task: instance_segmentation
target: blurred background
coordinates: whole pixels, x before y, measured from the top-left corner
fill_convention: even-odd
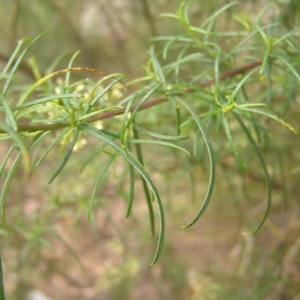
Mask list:
[[[181,160],[162,148],[156,148],[146,153],[145,162],[161,193],[166,211],[166,241],[158,264],[150,266],[156,245],[156,237],[150,237],[148,214],[141,185],[137,184],[132,217],[125,219],[128,182],[127,173],[123,165],[111,168],[99,191],[99,203],[92,222],[87,221],[88,202],[94,181],[101,168],[101,161],[81,173],[76,157],[89,157],[90,153],[86,148],[73,159],[63,174],[49,186],[47,183],[57,164],[55,152],[47,158],[47,163],[27,181],[20,172],[13,182],[7,203],[7,218],[14,228],[10,234],[0,228],[0,245],[2,252],[6,291],[10,300],[121,299],[177,299],[206,300],[229,299],[262,299],[279,300],[300,299],[300,269],[299,142],[297,138],[274,123],[273,149],[266,148],[264,152],[272,179],[273,201],[270,215],[263,228],[254,237],[241,234],[256,224],[265,208],[265,184],[260,174],[255,171],[247,175],[241,172],[236,165],[233,153],[228,149],[222,151],[222,139],[215,142],[218,159],[216,188],[210,205],[203,217],[192,228],[182,229],[193,217],[206,191],[208,174],[205,164],[190,164],[189,168],[180,166]],[[33,58],[44,76],[52,64],[58,60],[57,70],[65,68],[76,50],[81,51],[73,66],[98,69],[109,73],[116,72],[125,73],[130,80],[144,75],[143,66],[147,64],[150,39],[155,36],[180,33],[182,29],[179,23],[157,16],[163,12],[177,12],[180,0],[84,0],[46,1],[0,0],[0,67],[4,66],[20,39],[27,37],[32,39],[45,30],[50,30],[32,49],[22,64],[19,75],[25,82],[34,79],[30,62]],[[299,26],[300,0],[281,1],[274,1],[269,17],[279,19],[283,27],[292,30]],[[196,25],[229,1],[221,0],[194,1],[190,17]],[[234,9],[235,14],[254,16],[268,1],[241,1]],[[289,114],[288,120],[298,129],[299,107]],[[249,148],[243,152],[254,169],[258,164]],[[231,27],[231,13],[224,13],[222,25]],[[5,156],[6,145],[0,147],[1,158]],[[197,201],[191,201],[192,195],[197,195]],[[295,98],[299,103],[299,93]]]

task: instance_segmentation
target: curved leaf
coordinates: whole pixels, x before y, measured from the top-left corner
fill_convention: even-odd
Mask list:
[[[50,145],[45,151],[41,157],[34,166],[32,170],[34,172],[37,168],[42,162],[46,157],[55,145],[62,139],[64,135],[68,134],[72,129],[73,128],[65,128],[56,139],[54,139]]]
[[[158,191],[151,178],[140,163],[133,157],[131,153],[127,152],[121,147],[113,140],[102,132],[98,130],[90,124],[84,123],[78,123],[78,129],[83,132],[98,138],[104,141],[114,148],[117,152],[121,155],[138,171],[145,180],[150,187],[153,193],[156,200],[157,205],[159,214],[160,227],[158,241],[155,255],[153,260],[151,264],[154,264],[158,259],[162,249],[164,238],[165,222],[163,206]]]
[[[150,223],[151,233],[153,237],[155,233],[154,219],[154,215],[153,211],[151,195],[149,191],[149,189],[147,183],[143,177],[141,175],[143,188],[147,203],[148,207],[149,215],[150,219]],[[143,154],[141,148],[139,144],[136,144],[136,148],[137,156],[139,162],[144,168]],[[139,136],[137,131],[133,128],[134,139],[139,139]]]
[[[31,41],[30,39],[24,39],[20,42],[22,43],[26,41],[27,43],[28,41],[30,42],[28,46],[26,47],[18,58],[13,67],[11,71],[3,88],[3,94],[6,95],[9,87],[12,81],[12,79],[20,64],[22,60],[32,46],[38,39],[50,31],[46,31],[36,37],[35,39]],[[18,47],[17,48],[18,50]]]
[[[13,107],[13,111],[15,111],[19,110],[33,106],[40,104],[46,103],[52,101],[59,99],[66,98],[81,98],[85,95],[81,94],[75,94],[71,93],[69,94],[65,94],[53,95],[45,97],[32,101],[25,103],[14,108]]]
[[[5,210],[4,208],[8,192],[10,185],[17,170],[17,169],[21,162],[22,158],[22,154],[20,151],[12,163],[11,167],[8,173],[5,181],[2,188],[0,199],[0,211],[2,212],[2,216],[5,223]]]
[[[62,162],[58,168],[50,179],[48,183],[50,184],[59,174],[62,170],[68,161],[72,153],[74,147],[79,135],[79,131],[76,127],[74,136],[70,146]]]
[[[237,106],[237,109],[244,111],[246,111],[263,115],[275,120],[285,127],[290,130],[295,134],[297,134],[297,131],[289,124],[280,118],[275,115],[264,111],[251,108],[250,108],[243,106],[244,107]]]
[[[225,114],[222,114],[222,117],[223,127],[225,131],[227,138],[234,153],[236,157],[239,164],[245,172],[249,172],[248,171],[247,167],[244,161],[239,153],[232,137],[231,134],[228,122],[226,117]]]
[[[137,130],[143,134],[147,135],[154,138],[166,140],[173,141],[180,141],[185,140],[189,138],[189,136],[171,136],[163,135],[155,133],[148,131],[143,128],[142,128],[135,124],[133,124],[133,127]]]
[[[95,196],[95,194],[97,190],[99,184],[105,173],[116,157],[117,156],[110,156],[109,160],[107,162],[104,166],[99,175],[91,195],[89,203],[88,218],[90,222],[91,220],[91,215],[94,202]]]
[[[191,106],[187,103],[179,98],[177,100],[181,103],[188,109],[196,123],[204,139],[204,142],[206,146],[208,152],[210,169],[210,175],[209,182],[206,195],[202,205],[199,211],[191,222],[183,227],[184,228],[190,227],[191,226],[197,222],[204,212],[208,205],[211,198],[214,186],[215,180],[215,161],[212,147],[209,136],[204,125],[203,124],[197,114]]]
[[[265,175],[265,181],[267,192],[266,208],[263,216],[262,219],[256,228],[249,233],[243,233],[246,235],[250,235],[255,233],[261,228],[265,221],[269,213],[271,205],[271,185],[269,176],[267,168],[263,158],[260,151],[253,138],[251,134],[237,113],[233,112],[233,113],[240,125],[246,136],[248,140],[252,145],[254,149],[256,155],[261,165],[263,171]]]
[[[188,155],[190,156],[190,155],[189,151],[184,148],[172,143],[167,142],[163,141],[151,140],[133,139],[128,139],[128,142],[134,144],[153,144],[166,146],[174,148],[180,150],[184,152]]]

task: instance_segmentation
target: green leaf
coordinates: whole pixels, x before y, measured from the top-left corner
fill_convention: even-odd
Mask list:
[[[111,79],[109,78],[113,78],[116,80],[114,80],[108,85],[104,88],[100,90],[102,91],[98,94],[91,100],[90,105],[91,107],[109,91],[112,87],[127,77],[123,74],[111,74],[107,76],[106,76],[99,81],[93,88],[91,95],[94,95],[96,90],[100,84],[106,80]],[[106,108],[105,106],[102,108]],[[115,78],[116,77],[118,78]]]
[[[226,117],[224,113],[222,116],[222,118],[223,126],[227,137],[231,147],[236,157],[239,164],[242,168],[244,171],[248,173],[248,170],[244,160],[243,160],[238,151],[234,142],[233,138],[232,138],[228,122]]]
[[[282,57],[281,56],[277,56],[277,59],[281,61],[290,71],[294,76],[297,80],[299,84],[300,82],[300,75],[296,68],[288,61]],[[300,62],[296,63],[299,64],[299,63]]]
[[[265,182],[267,191],[266,208],[263,216],[262,219],[256,228],[249,233],[245,233],[246,235],[250,235],[255,233],[261,228],[265,221],[269,213],[271,205],[271,185],[269,176],[267,168],[263,158],[260,151],[253,138],[251,134],[237,113],[233,112],[234,115],[237,120],[238,121],[248,140],[253,147],[256,155],[260,163],[265,176]]]
[[[179,19],[178,15],[170,13],[163,13],[159,15],[159,18],[165,17],[174,18],[178,20],[180,20],[180,17]]]
[[[163,141],[151,140],[133,139],[128,139],[128,142],[132,144],[153,144],[166,146],[174,148],[180,150],[184,152],[189,156],[190,156],[190,153],[186,149],[179,146],[175,144]]]
[[[133,119],[131,119],[129,115],[130,109],[134,100],[136,99],[136,95],[134,93],[127,103],[126,107],[123,114],[122,122],[120,130],[120,139],[121,143],[126,150],[125,146],[127,143],[128,134],[130,129],[130,125],[131,125]]]
[[[69,159],[72,153],[74,147],[77,141],[79,135],[79,131],[76,127],[73,139],[67,152],[62,162],[58,168],[50,179],[48,183],[50,184],[59,174],[65,166]]]
[[[67,134],[73,129],[71,128],[65,128],[60,134],[57,138],[54,139],[50,145],[45,151],[41,157],[34,166],[32,170],[32,172],[34,172],[46,157],[56,144]]]
[[[108,146],[108,144],[105,144],[105,145],[101,147],[86,160],[80,170],[80,174],[88,164],[100,153],[104,151],[102,150],[106,149],[104,148]]]
[[[146,181],[141,175],[142,180],[142,184],[148,207],[149,214],[150,220],[151,235],[154,236],[155,234],[154,220],[154,216],[152,204],[151,194],[150,194],[148,186]],[[137,156],[139,162],[144,169],[144,167],[143,154],[141,148],[142,147],[138,144],[136,144],[136,148]],[[135,139],[139,139],[138,131],[133,128],[134,137]]]
[[[163,135],[151,132],[144,129],[135,124],[133,124],[133,127],[138,131],[143,134],[147,135],[154,138],[166,140],[173,141],[181,141],[186,140],[190,137],[188,136],[175,136]]]
[[[78,51],[74,54],[73,54],[72,58],[70,60],[68,65],[68,69],[71,69],[73,65],[73,63],[77,56],[79,55],[81,51]],[[70,78],[71,72],[67,72],[65,78],[65,87],[67,87],[68,88],[70,84]]]
[[[3,106],[4,112],[6,116],[6,120],[7,122],[13,130],[13,131],[17,132],[18,130],[18,126],[15,118],[13,114],[9,104],[6,99],[3,93],[1,91],[0,93],[0,102]]]
[[[263,115],[275,120],[285,127],[290,130],[295,134],[297,134],[296,130],[289,124],[287,123],[283,120],[275,115],[264,111],[251,108],[245,107],[246,106],[240,107],[242,106],[237,106],[237,109],[242,111],[246,111]]]
[[[9,87],[12,81],[12,79],[15,73],[24,57],[30,49],[34,43],[44,35],[50,31],[46,31],[36,37],[35,39],[31,41],[28,39],[24,39],[20,42],[22,43],[26,41],[30,41],[30,42],[28,46],[26,47],[18,58],[13,67],[11,71],[3,88],[3,94],[6,95]],[[16,51],[18,49],[17,47]]]
[[[2,267],[2,262],[1,251],[0,254],[0,298],[1,300],[5,300],[6,299],[5,296],[4,283],[4,279]]]
[[[100,173],[97,180],[93,190],[92,193],[89,203],[88,217],[89,221],[91,221],[91,217],[94,201],[96,192],[100,182],[103,177],[103,176],[116,157],[117,156],[110,156],[109,160],[107,162],[103,167],[103,168]]]
[[[126,218],[130,218],[129,217],[131,213],[133,203],[134,199],[134,193],[135,179],[134,166],[133,168],[132,164],[128,163],[130,179],[130,186],[128,204],[126,216]]]
[[[163,83],[165,86],[166,80],[163,69],[162,68],[160,64],[158,59],[157,58],[153,47],[152,46],[149,52],[149,56],[150,54],[152,64],[155,77],[155,79],[159,82]]]
[[[146,171],[142,165],[133,157],[131,153],[127,152],[108,136],[91,125],[86,123],[78,123],[78,129],[86,134],[91,135],[100,139],[104,141],[114,148],[117,152],[121,155],[138,171],[145,180],[150,187],[153,193],[156,200],[157,205],[159,214],[159,219],[160,227],[156,252],[153,259],[152,264],[154,264],[158,259],[162,249],[164,238],[165,223],[163,206],[158,191],[151,178]]]
[[[24,162],[25,171],[29,174],[31,166],[31,161],[29,153],[27,147],[24,142],[20,135],[16,132],[14,131],[4,123],[0,122],[0,127],[3,131],[7,132],[7,136],[15,142],[15,146],[17,145],[18,148],[21,152]]]
[[[0,80],[1,80],[15,60],[16,57],[22,46],[25,41],[26,43],[28,39],[25,38],[23,39],[19,41],[18,40],[18,44],[11,56],[4,68],[0,75]]]
[[[211,22],[215,20],[218,15],[219,15],[232,6],[236,5],[239,3],[237,2],[232,2],[226,5],[222,6],[222,8],[218,10],[203,22],[203,23],[198,27],[203,28]]]
[[[0,211],[2,212],[2,216],[5,223],[6,223],[5,218],[6,220],[5,211],[5,204],[9,188],[12,181],[19,165],[20,165],[22,158],[22,152],[18,153],[16,157],[12,163],[11,167],[3,184],[0,199]]]
[[[215,180],[215,161],[212,147],[209,136],[204,125],[203,124],[197,114],[191,106],[186,102],[178,98],[178,101],[181,103],[188,109],[202,134],[208,153],[209,158],[210,174],[209,182],[207,192],[205,198],[201,207],[199,211],[196,215],[194,219],[187,225],[183,226],[183,228],[186,228],[191,226],[197,222],[202,215],[206,209],[208,205],[211,198],[214,186]]]
[[[82,116],[77,118],[77,121],[82,121],[95,115],[100,115],[98,114],[103,113],[105,112],[117,110],[118,111],[123,108],[120,106],[115,106],[113,107],[108,107],[106,108],[93,111],[91,113],[87,113]]]
[[[72,94],[65,94],[53,95],[38,99],[21,105],[14,108],[13,107],[13,111],[15,111],[30,107],[49,102],[60,99],[65,98],[81,98],[85,95],[81,94],[74,94],[70,93]]]
[[[246,75],[243,76],[243,77],[237,85],[234,90],[231,94],[232,95],[230,95],[233,100],[236,96],[238,92],[249,78],[257,71],[258,67],[256,68],[255,68]]]
[[[136,106],[134,110],[131,115],[131,121],[134,120],[136,115],[140,108],[147,99],[163,84],[159,82],[159,83],[154,84],[150,89],[146,91],[146,93],[141,100]]]
[[[151,89],[144,91],[142,91],[143,95],[143,97],[138,104],[137,104],[130,117],[129,116],[130,109],[134,100],[136,99],[137,95],[135,94],[129,98],[127,105],[124,112],[123,117],[122,123],[120,131],[120,138],[122,145],[125,145],[128,134],[128,131],[138,111],[145,101],[163,84],[161,83],[156,83]]]
[[[15,147],[13,144],[8,151],[3,159],[3,160],[0,167],[0,177],[1,177],[7,162],[11,154],[15,148]]]

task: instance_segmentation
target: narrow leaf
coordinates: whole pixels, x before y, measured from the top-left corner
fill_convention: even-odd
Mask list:
[[[149,185],[153,193],[156,200],[157,205],[159,214],[160,227],[156,252],[153,259],[152,264],[154,264],[158,259],[162,249],[164,239],[165,223],[164,212],[163,207],[158,191],[151,178],[140,163],[133,157],[131,153],[127,152],[108,136],[91,125],[86,123],[79,123],[78,126],[79,130],[87,134],[91,135],[100,139],[104,141],[110,145],[126,159],[141,175]]]
[[[129,168],[130,182],[129,197],[127,210],[126,217],[127,219],[130,216],[132,208],[134,197],[134,191],[135,179],[134,166],[133,168],[132,164],[128,163],[130,165],[128,166]]]
[[[265,176],[265,182],[267,191],[266,208],[263,216],[262,219],[256,228],[249,233],[245,233],[245,235],[250,235],[255,233],[261,228],[265,221],[269,213],[271,205],[271,185],[269,176],[267,168],[263,158],[260,151],[253,138],[251,134],[237,113],[233,112],[233,113],[240,125],[242,130],[243,130],[248,140],[253,147],[256,155],[260,163]]]
[[[2,104],[7,121],[10,126],[13,130],[13,131],[17,132],[18,130],[18,126],[15,118],[13,114],[9,104],[4,95],[1,91],[0,94],[0,103]]]
[[[63,137],[65,135],[69,133],[72,129],[73,128],[65,128],[56,139],[54,139],[50,145],[45,151],[41,157],[34,166],[32,170],[33,173],[42,162],[53,148]]]
[[[50,79],[56,76],[58,76],[71,71],[73,72],[78,71],[85,71],[94,73],[102,75],[106,75],[105,73],[99,70],[94,69],[90,68],[72,68],[70,69],[65,69],[57,71],[47,75],[39,80],[28,89],[25,92],[20,99],[17,105],[18,106],[22,105],[30,94],[39,86],[40,86],[46,82]]]
[[[115,85],[120,82],[122,82],[123,86],[124,84],[122,81],[122,80],[127,77],[123,74],[118,74],[118,77],[112,82],[103,89],[102,89],[100,93],[95,96],[90,103],[90,106],[92,106],[101,98]],[[108,79],[112,77],[114,78],[116,75],[117,74],[112,74],[108,76],[106,76],[100,81],[94,87],[91,94],[93,95],[94,94],[96,89],[103,81]]]
[[[245,172],[248,172],[248,170],[244,160],[242,158],[237,149],[233,139],[231,135],[231,134],[228,122],[225,114],[222,114],[222,120],[224,129],[229,142],[232,149],[236,157],[239,164]]]
[[[150,222],[151,233],[153,237],[155,235],[154,216],[152,204],[151,194],[150,194],[148,186],[146,181],[141,175],[143,188],[147,203],[149,212]],[[137,156],[139,163],[144,167],[143,153],[139,144],[136,144],[136,148]],[[133,131],[135,139],[139,139],[139,136],[137,131],[133,128]]]
[[[4,277],[2,267],[2,262],[1,251],[0,254],[0,298],[1,300],[5,300],[6,299],[5,297],[4,282]]]
[[[15,60],[16,57],[22,46],[24,42],[28,41],[29,40],[25,38],[19,41],[17,47],[16,47],[8,61],[0,75],[0,80],[2,79],[4,75],[8,72],[8,70]]]
[[[164,74],[164,72],[155,54],[154,49],[152,46],[149,52],[151,59],[152,64],[155,77],[157,81],[162,83],[165,84],[166,80]]]
[[[81,98],[85,95],[81,94],[60,94],[58,95],[53,95],[42,98],[29,102],[23,104],[14,108],[13,107],[13,111],[21,110],[22,109],[37,105],[45,103],[59,99],[66,98]]]
[[[3,159],[3,160],[0,167],[0,177],[1,177],[7,162],[11,154],[15,148],[14,145],[12,145]]]
[[[8,173],[5,181],[2,188],[0,199],[0,211],[2,211],[2,216],[5,221],[5,204],[9,188],[13,178],[16,172],[18,167],[20,164],[22,159],[22,155],[20,151],[12,163],[11,167]]]
[[[78,138],[79,134],[79,131],[76,127],[74,136],[70,146],[62,162],[58,168],[50,179],[48,183],[50,184],[59,174],[62,170],[68,161],[72,153],[74,147]]]
[[[19,151],[20,150],[23,157],[25,170],[28,174],[30,172],[31,164],[30,156],[26,145],[25,144],[23,140],[18,133],[14,131],[4,123],[0,122],[0,128],[8,134],[9,138],[13,140],[18,147]]]
[[[106,144],[103,146],[90,156],[84,163],[80,170],[80,174],[88,164],[100,153],[103,152],[104,148],[109,144]]]
[[[204,139],[204,142],[206,146],[208,152],[210,169],[210,175],[208,187],[206,195],[202,205],[199,211],[191,222],[183,227],[186,228],[191,226],[197,222],[204,212],[208,205],[211,198],[214,186],[215,180],[215,161],[212,147],[209,136],[207,132],[205,127],[195,111],[194,110],[189,104],[179,98],[178,99],[179,103],[180,102],[188,109],[196,123]]]
[[[289,124],[287,123],[283,120],[275,115],[264,111],[251,108],[250,108],[243,106],[244,107],[237,106],[237,109],[254,113],[260,114],[268,117],[272,119],[273,119],[278,122],[285,127],[290,130],[295,134],[297,134],[296,130]]]
[[[190,153],[186,149],[175,144],[163,141],[151,140],[133,139],[128,139],[128,142],[134,144],[153,144],[166,146],[174,148],[180,150],[184,152],[188,155],[190,156]]]
[[[212,21],[214,21],[214,20],[218,15],[222,13],[229,8],[234,5],[238,4],[238,2],[232,2],[228,4],[223,6],[222,8],[218,10],[202,23],[199,27],[203,28]]]
[[[144,129],[135,124],[133,124],[133,126],[135,129],[143,134],[147,135],[154,138],[166,140],[173,141],[180,141],[185,140],[189,138],[189,136],[173,136],[163,135],[151,132]]]
[[[103,176],[109,167],[116,157],[117,156],[111,156],[107,162],[104,166],[99,175],[93,190],[92,193],[89,203],[88,217],[89,221],[91,221],[91,217],[94,201],[96,192],[99,185],[103,177]]]
[[[13,67],[11,71],[3,88],[3,94],[6,95],[9,87],[12,81],[12,79],[22,60],[34,43],[40,38],[47,33],[49,32],[47,31],[44,32],[36,37],[35,39],[31,41],[27,47],[26,47],[18,58]],[[20,42],[29,41],[29,39],[28,39],[24,39]]]
[[[76,58],[80,53],[82,51],[78,51],[74,54],[73,54],[72,58],[70,60],[68,65],[68,69],[71,69],[73,65],[73,63]],[[67,72],[65,78],[65,85],[67,88],[70,84],[70,78],[71,72]]]

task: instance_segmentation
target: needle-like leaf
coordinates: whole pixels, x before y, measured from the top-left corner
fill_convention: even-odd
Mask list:
[[[79,131],[76,127],[73,139],[62,162],[53,175],[50,179],[48,183],[50,184],[59,174],[63,169],[68,161],[72,153],[74,147],[79,135]]]
[[[162,249],[164,238],[165,222],[163,206],[158,191],[151,178],[146,171],[142,165],[133,157],[131,153],[127,152],[113,140],[102,132],[91,125],[86,123],[78,123],[78,129],[86,134],[91,135],[100,139],[104,141],[114,148],[117,152],[121,155],[138,171],[145,180],[150,187],[154,196],[156,200],[157,205],[159,214],[159,219],[160,227],[157,246],[156,250],[152,264],[156,263],[158,259]]]
[[[201,132],[208,152],[210,169],[210,175],[209,182],[206,195],[202,205],[199,211],[191,222],[183,227],[186,228],[191,226],[196,223],[203,214],[207,207],[211,198],[214,186],[215,180],[215,163],[213,151],[209,136],[204,125],[203,124],[197,114],[194,110],[186,101],[182,100],[178,97],[179,98],[177,100],[181,103],[188,109]]]
[[[265,182],[267,191],[266,208],[263,216],[261,221],[259,223],[255,229],[254,229],[249,233],[244,233],[247,235],[253,234],[255,233],[261,228],[265,221],[269,213],[271,205],[271,185],[269,176],[267,168],[263,158],[260,151],[253,138],[251,134],[237,113],[233,112],[233,113],[240,125],[242,130],[243,130],[248,140],[253,147],[253,148],[261,166],[265,176]]]

